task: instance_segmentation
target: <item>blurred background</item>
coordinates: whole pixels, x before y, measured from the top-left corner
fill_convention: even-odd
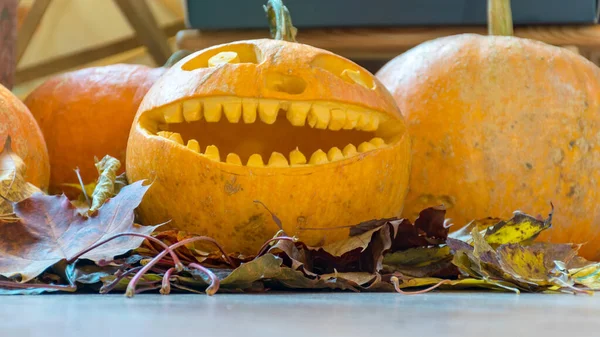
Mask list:
[[[78,68],[119,63],[134,63],[155,66],[161,65],[172,52],[178,49],[198,50],[215,44],[250,38],[268,37],[267,23],[262,6],[267,0],[7,0],[0,0],[0,15],[3,7],[17,3],[16,20],[18,41],[14,46],[16,69],[12,91],[21,99],[49,76]],[[299,29],[298,41],[330,50],[354,60],[373,72],[390,59],[415,45],[437,37],[465,32],[486,33],[486,0],[286,0],[295,24]],[[569,48],[597,62],[600,45],[600,33],[596,25],[598,17],[598,0],[513,0],[512,5],[517,35],[537,39]]]

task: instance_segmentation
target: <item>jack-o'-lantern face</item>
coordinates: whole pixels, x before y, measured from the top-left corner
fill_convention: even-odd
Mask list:
[[[196,52],[172,67],[150,90],[141,105],[131,131],[127,156],[127,173],[130,180],[149,179],[153,184],[140,207],[143,222],[154,223],[171,220],[169,227],[211,236],[233,251],[252,253],[278,230],[265,209],[253,201],[259,200],[276,213],[288,235],[296,235],[309,244],[320,244],[347,237],[348,228],[334,229],[370,219],[397,215],[401,212],[407,187],[410,164],[410,142],[403,119],[390,94],[369,72],[341,56],[299,43],[265,39],[231,43]]]

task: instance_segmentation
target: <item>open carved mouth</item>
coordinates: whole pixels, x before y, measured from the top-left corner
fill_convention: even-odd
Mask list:
[[[229,97],[202,97],[180,101],[145,112],[140,118],[140,125],[151,135],[166,138],[212,160],[235,165],[245,165],[251,167],[279,167],[317,165],[348,159],[363,153],[391,146],[400,140],[404,126],[402,122],[384,113],[344,103],[321,101],[291,101],[268,99]]]

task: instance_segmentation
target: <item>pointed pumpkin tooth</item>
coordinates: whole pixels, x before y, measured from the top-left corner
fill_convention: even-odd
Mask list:
[[[242,105],[241,101],[237,101],[239,102],[229,102],[223,103],[223,109],[224,113],[226,116],[227,120],[231,123],[238,123],[241,117],[242,113]]]
[[[222,106],[220,102],[216,101],[209,101],[211,100],[204,102],[204,116],[206,121],[209,122],[217,122],[221,119],[222,111]]]
[[[184,121],[181,104],[177,103],[164,107],[163,109],[163,113],[166,123],[180,123]]]
[[[328,151],[327,156],[328,160],[331,162],[339,160],[344,159],[344,157],[340,149],[336,147],[333,147]]]
[[[193,151],[197,153],[200,153],[200,146],[197,140],[193,139],[192,139],[188,141],[187,146],[188,149]]]
[[[309,159],[309,164],[317,165],[320,164],[328,163],[328,161],[327,154],[323,151],[320,149],[319,149],[312,154],[310,160]]]
[[[211,159],[211,160],[219,162],[220,160],[220,156],[219,151],[217,147],[213,145],[208,145],[204,154],[207,158]]]
[[[377,115],[373,114],[371,114],[368,123],[363,128],[362,130],[365,131],[375,131],[378,129],[379,125],[379,118]]]
[[[292,125],[297,126],[303,126],[305,125],[308,113],[311,107],[311,103],[305,102],[291,102],[290,106],[286,114],[287,119]]]
[[[273,152],[270,157],[268,162],[268,166],[273,167],[288,167],[289,165],[287,160],[283,154],[277,152]]]
[[[233,153],[229,153],[226,158],[226,163],[231,164],[238,165],[242,165],[241,159],[240,158],[237,154]]]
[[[372,144],[368,142],[364,142],[360,144],[358,148],[358,152],[362,153],[376,149],[375,145]]]
[[[331,117],[330,110],[326,107],[318,104],[314,104],[311,109],[308,115],[308,123],[310,127],[321,129],[326,129],[329,123]]]
[[[267,124],[272,124],[276,121],[280,105],[279,101],[264,100],[259,102],[259,106],[258,108],[261,121]]]
[[[185,121],[190,122],[197,121],[201,119],[202,117],[202,105],[200,100],[198,99],[192,99],[183,102],[183,114]]]
[[[307,160],[304,154],[297,148],[293,150],[289,153],[290,163],[292,166],[306,164]]]
[[[173,133],[169,136],[169,140],[170,140],[182,145],[184,144],[182,137],[179,133]]]
[[[252,154],[249,158],[247,162],[247,166],[252,167],[264,167],[264,163],[261,155],[259,154]]]
[[[208,65],[209,67],[213,67],[217,65],[229,63],[239,63],[240,61],[239,57],[237,53],[233,51],[223,51],[211,57],[208,61]]]
[[[334,131],[339,130],[343,128],[346,122],[346,114],[344,110],[340,109],[332,109],[331,112],[331,118],[329,124],[329,129]]]
[[[343,155],[347,158],[353,156],[357,154],[357,150],[355,146],[352,144],[347,144],[342,151]]]
[[[343,129],[350,130],[355,128],[357,124],[359,117],[360,113],[354,110],[346,110],[346,120]]]
[[[376,147],[381,147],[385,145],[385,141],[381,138],[380,137],[376,137],[368,141]]]
[[[248,99],[244,98],[242,102],[243,114],[243,119],[244,123],[248,124],[253,123],[256,121],[257,113],[258,101],[255,99]]]

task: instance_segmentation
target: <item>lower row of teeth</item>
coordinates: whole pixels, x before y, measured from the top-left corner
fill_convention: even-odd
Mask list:
[[[290,152],[288,157],[278,152],[273,152],[265,165],[261,154],[252,154],[246,162],[246,166],[253,167],[280,167],[299,166],[308,164],[313,165],[323,164],[349,158],[359,153],[363,153],[387,146],[382,138],[376,137],[369,141],[362,143],[357,147],[350,143],[342,149],[333,146],[327,153],[320,149],[313,152],[309,159],[297,148]],[[218,148],[213,145],[207,146],[204,152],[201,152],[201,147],[197,140],[191,139],[186,145],[188,149],[204,156],[211,160],[221,162],[221,155]],[[179,133],[164,131],[159,131],[158,135],[184,146],[184,140]],[[229,153],[225,158],[225,162],[229,164],[239,165],[243,165],[240,157],[234,153]]]

